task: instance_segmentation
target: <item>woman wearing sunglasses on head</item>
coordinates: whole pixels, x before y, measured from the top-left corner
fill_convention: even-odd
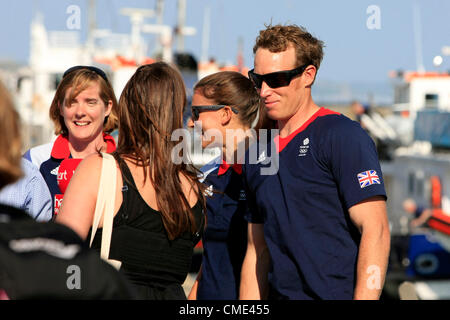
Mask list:
[[[240,271],[246,248],[247,224],[243,217],[246,211],[246,199],[241,177],[241,166],[239,148],[247,148],[252,126],[256,130],[268,127],[264,108],[256,90],[250,80],[238,72],[225,71],[206,76],[195,85],[192,103],[192,118],[188,124],[191,128],[201,126],[202,136],[202,147],[206,148],[212,144],[222,144],[222,159],[217,159],[202,168],[204,183],[208,191],[207,206],[207,225],[203,239],[203,250],[202,267],[189,295],[189,299],[205,300],[210,299],[238,299],[239,293]],[[208,131],[215,131],[214,135],[208,135]]]
[[[115,141],[108,133],[112,132],[117,126],[117,118],[116,114],[117,102],[113,89],[106,76],[102,70],[92,66],[75,66],[66,71],[57,89],[49,111],[50,117],[54,124],[57,137],[53,142],[32,148],[25,153],[24,157],[37,166],[42,174],[49,188],[53,201],[54,214],[57,214],[66,188],[73,173],[80,161],[87,156],[98,151],[112,153],[116,148]]]
[[[117,184],[115,195],[114,218],[109,259],[121,261],[120,271],[129,279],[141,299],[162,299],[179,300],[186,299],[182,286],[190,269],[194,247],[200,239],[204,224],[204,189],[198,178],[197,170],[191,165],[183,163],[177,164],[172,161],[172,151],[179,142],[170,140],[172,132],[183,127],[183,111],[186,105],[186,90],[180,73],[165,63],[160,62],[139,67],[123,89],[118,105],[119,123],[119,137],[117,151],[113,154],[116,160]],[[84,239],[88,239],[92,225],[97,199],[102,161],[101,155],[95,154],[83,160],[72,178],[56,221],[68,225]],[[103,229],[98,229],[91,247],[100,249]],[[104,226],[100,221],[99,228]]]

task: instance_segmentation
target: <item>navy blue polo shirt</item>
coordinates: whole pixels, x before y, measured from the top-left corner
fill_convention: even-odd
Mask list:
[[[202,182],[206,185],[207,201],[207,220],[206,229],[203,235],[202,275],[198,283],[197,300],[231,300],[238,299],[241,267],[246,252],[247,236],[247,222],[244,217],[247,210],[245,193],[242,181],[242,166],[237,164],[230,166],[224,162],[220,165],[206,166],[202,169],[205,178]]]
[[[252,223],[264,223],[264,235],[271,256],[272,266],[269,272],[269,281],[271,288],[271,297],[278,299],[352,299],[356,280],[356,268],[360,234],[350,219],[348,209],[365,199],[379,195],[386,197],[383,180],[375,145],[371,139],[358,123],[328,109],[321,108],[303,126],[284,139],[277,137],[270,139],[270,146],[265,145],[261,153],[261,143],[258,149],[258,161],[250,162],[247,158],[243,171],[251,214],[245,217]],[[273,175],[262,174],[261,169],[272,166],[276,161],[278,169]]]

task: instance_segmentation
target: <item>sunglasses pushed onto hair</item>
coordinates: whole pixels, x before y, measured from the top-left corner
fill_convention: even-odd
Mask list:
[[[191,106],[192,117],[193,121],[197,121],[199,118],[199,114],[204,111],[214,111],[219,110],[227,106],[225,105],[204,105],[202,106]],[[238,110],[232,107],[230,107],[232,111],[236,114],[238,114]]]
[[[250,70],[248,73],[249,78],[253,83],[257,89],[261,89],[263,81],[271,88],[277,88],[281,87],[288,86],[294,77],[303,73],[307,66],[311,65],[310,63],[306,64],[291,70],[274,72],[262,75],[254,73],[254,69]]]
[[[74,71],[82,69],[86,69],[94,72],[104,79],[107,83],[108,81],[107,77],[104,71],[96,67],[92,66],[83,66],[79,65],[81,66],[75,66],[68,69],[64,72],[63,77],[63,78],[68,74]]]

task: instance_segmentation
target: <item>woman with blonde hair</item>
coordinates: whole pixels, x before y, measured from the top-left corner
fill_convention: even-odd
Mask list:
[[[24,157],[29,160],[38,167],[47,184],[52,196],[53,201],[54,213],[57,214],[65,190],[74,171],[81,160],[87,156],[100,150],[110,153],[116,149],[115,140],[109,135],[117,126],[117,118],[116,113],[117,103],[114,91],[106,75],[101,69],[91,66],[75,66],[66,71],[57,89],[49,111],[50,117],[54,123],[56,138],[53,142],[32,148],[25,153]]]
[[[141,298],[150,299],[186,299],[182,286],[190,269],[194,246],[199,241],[204,223],[204,199],[202,193],[203,187],[199,181],[194,167],[186,163],[177,164],[171,161],[171,154],[177,142],[171,140],[171,134],[175,130],[183,127],[183,111],[186,105],[186,90],[179,72],[164,62],[158,62],[153,64],[141,66],[130,79],[124,89],[119,101],[119,137],[117,151],[113,154],[116,160],[117,180],[114,209],[114,218],[109,259],[121,261],[121,270],[132,283]],[[90,235],[97,198],[102,160],[101,154],[94,154],[83,160],[72,179],[65,195],[64,202],[56,221],[68,225],[84,239]],[[102,229],[96,232],[92,248],[100,248]]]

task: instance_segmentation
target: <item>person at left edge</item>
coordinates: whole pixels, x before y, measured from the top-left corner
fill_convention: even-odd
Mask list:
[[[14,183],[6,186],[0,191],[0,203],[6,204],[23,210],[26,212],[37,221],[44,222],[51,220],[53,214],[52,211],[52,198],[46,183],[38,169],[29,161],[23,158],[21,160],[21,166],[24,176]]]
[[[95,251],[90,250],[87,245],[74,231],[67,227],[50,221],[46,223],[38,222],[23,210],[22,200],[28,198],[19,192],[28,192],[31,197],[35,195],[34,190],[28,190],[25,186],[32,176],[40,175],[37,169],[27,160],[22,158],[22,145],[20,117],[14,106],[12,96],[0,80],[0,193],[6,187],[19,182],[21,186],[14,190],[18,206],[11,201],[4,201],[0,198],[0,300],[69,300],[81,299],[88,300],[134,299],[136,294],[122,275],[112,266],[100,259]],[[43,187],[31,181],[31,188],[44,188],[50,198],[46,185],[42,178]],[[25,172],[24,163],[33,167],[32,172]]]
[[[53,200],[53,213],[57,214],[63,197],[63,193],[74,171],[81,159],[98,151],[110,153],[116,150],[116,145],[113,137],[108,134],[117,127],[117,101],[112,87],[106,75],[101,69],[91,66],[76,66],[67,70],[64,74],[62,80],[58,86],[49,111],[49,115],[55,126],[56,139],[52,142],[32,148],[25,153],[24,157],[30,161],[38,167],[48,186]]]

